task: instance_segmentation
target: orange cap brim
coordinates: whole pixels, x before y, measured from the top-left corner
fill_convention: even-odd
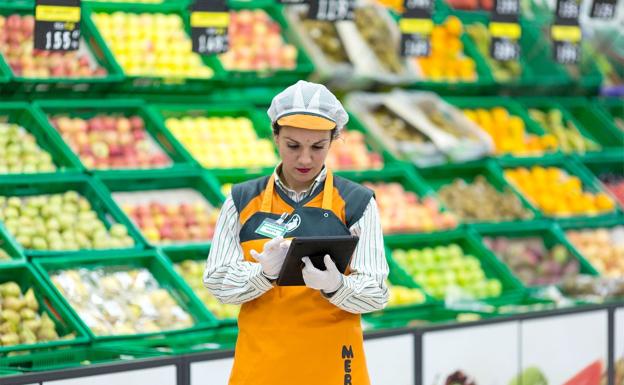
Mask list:
[[[331,130],[336,127],[336,123],[328,119],[316,115],[304,114],[291,114],[278,119],[277,122],[280,126],[289,126],[299,128],[309,129],[314,130]]]

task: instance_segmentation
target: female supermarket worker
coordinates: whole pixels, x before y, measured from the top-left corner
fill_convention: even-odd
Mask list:
[[[229,385],[369,385],[369,381],[364,354],[360,314],[382,309],[388,301],[388,290],[384,282],[388,272],[378,211],[372,191],[335,175],[323,165],[331,144],[348,121],[348,115],[334,95],[322,85],[300,81],[276,95],[268,111],[273,125],[274,137],[281,159],[273,174],[236,185],[222,207],[204,275],[204,285],[223,303],[242,304],[238,321],[239,333]],[[317,270],[307,259],[303,271],[305,287],[275,287],[274,282],[284,261],[288,246],[284,238],[349,234],[360,236],[347,276],[340,273],[329,256],[325,257],[326,270]],[[281,216],[283,238],[274,232],[275,228],[265,224],[278,222]]]

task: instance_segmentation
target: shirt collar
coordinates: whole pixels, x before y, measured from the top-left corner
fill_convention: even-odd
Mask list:
[[[302,197],[309,195],[313,191],[325,180],[327,173],[327,169],[324,165],[319,175],[315,179],[308,189],[300,192],[296,192],[296,191],[289,188],[282,182],[279,176],[279,172],[282,166],[281,162],[274,170],[273,174],[276,185],[281,189],[290,195],[296,195]]]

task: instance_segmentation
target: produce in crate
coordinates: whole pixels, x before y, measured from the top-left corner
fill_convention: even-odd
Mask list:
[[[493,238],[485,238],[483,243],[501,259],[526,286],[534,286],[556,284],[568,277],[577,275],[579,271],[579,263],[565,246],[561,244],[556,244],[551,247],[546,247],[543,240],[537,237],[516,238],[497,237]]]
[[[7,261],[11,260],[11,258],[9,254],[3,249],[0,248],[0,261]],[[0,242],[0,247],[2,246]]]
[[[619,225],[610,229],[606,228],[577,230],[570,230],[566,234],[570,241],[580,252],[598,271],[602,275],[615,278],[619,277],[624,278],[624,226]]]
[[[220,319],[237,318],[240,310],[240,305],[223,304],[210,293],[203,284],[203,276],[206,264],[205,260],[185,260],[174,265],[175,269],[189,285],[197,296],[211,312],[216,317]]]
[[[448,16],[442,24],[434,26],[431,35],[431,54],[427,57],[420,57],[412,59],[414,64],[417,68],[420,79],[436,82],[475,82],[478,77],[476,70],[476,64],[474,60],[464,54],[464,47],[461,38],[463,31],[463,23],[455,16]]]
[[[489,11],[493,8],[493,0],[449,0],[448,3],[451,7],[456,9],[463,10],[475,11],[481,9]]]
[[[560,286],[562,292],[565,296],[579,298],[591,301],[596,301],[601,302],[608,299],[620,299],[624,298],[624,278],[616,278],[600,277],[585,275],[578,275],[564,280]]]
[[[591,363],[563,384],[564,385],[598,385],[605,384],[607,380],[606,373],[603,373],[604,370],[602,360],[599,359]]]
[[[522,167],[504,170],[505,177],[534,204],[548,215],[555,216],[594,215],[613,211],[615,207],[614,201],[606,194],[602,192],[592,193],[583,190],[583,183],[580,178],[568,174],[564,169],[556,167],[549,167],[533,166],[529,169]]]
[[[85,167],[92,169],[129,169],[161,168],[170,166],[172,162],[165,152],[160,148],[146,130],[144,121],[140,116],[134,115],[126,117],[120,114],[107,113],[97,115],[88,119],[77,117],[73,118],[64,114],[53,115],[49,117],[51,125],[60,133],[64,140],[80,158]]]
[[[320,49],[330,62],[335,64],[346,63],[350,63],[350,61],[344,46],[334,23],[327,21],[308,19],[303,15],[299,15],[299,19],[302,24],[304,29],[316,46]]]
[[[172,296],[170,288],[161,286],[149,270],[142,268],[134,269],[121,265],[90,269],[82,268],[61,270],[51,274],[52,282],[85,324],[97,336],[141,334],[188,328],[194,325],[195,321],[179,304]]]
[[[383,105],[376,108],[372,113],[379,126],[383,128],[384,134],[388,135],[397,141],[414,143],[419,144],[425,143],[430,141],[422,132],[408,123],[402,118]]]
[[[460,220],[467,222],[482,221],[498,221],[523,220],[532,218],[533,214],[523,206],[522,202],[508,187],[504,187],[503,191],[499,191],[486,180],[482,175],[478,175],[473,182],[467,182],[461,179],[456,179],[451,183],[444,186],[439,190],[439,196],[444,205],[460,218]]]
[[[395,285],[388,284],[389,296],[388,307],[395,307],[400,306],[415,305],[420,304],[425,302],[426,300],[425,294],[419,289]]]
[[[115,201],[119,203],[123,210],[141,231],[144,236],[152,243],[163,245],[178,243],[186,243],[209,242],[212,238],[218,216],[219,210],[211,205],[204,197],[195,190],[189,189],[169,189],[163,190],[132,192],[119,192],[113,194]]]
[[[16,76],[28,78],[70,78],[101,77],[106,75],[107,71],[98,64],[92,57],[84,41],[81,41],[81,49],[77,51],[62,51],[53,52],[34,49],[34,27],[35,23],[33,15],[26,15],[12,14],[7,17],[0,15],[0,51]]]
[[[233,186],[233,183],[224,183],[221,187],[221,191],[223,195],[227,197],[228,196],[231,194],[231,190]]]
[[[405,271],[413,277],[416,282],[435,298],[443,298],[452,293],[458,291],[466,293],[476,298],[493,297],[499,296],[502,291],[502,283],[496,278],[487,278],[479,260],[473,255],[465,254],[463,249],[458,244],[450,244],[446,246],[428,247],[420,249],[411,249],[407,250],[399,249],[393,250],[391,256]]]
[[[10,281],[0,284],[0,334],[0,346],[7,346],[23,344],[33,344],[62,339],[71,339],[76,336],[72,333],[60,338],[54,322],[47,313],[41,310],[32,287],[28,288],[24,294],[16,282]]]
[[[490,136],[494,142],[496,154],[500,155],[505,154],[511,154],[517,156],[539,155],[545,152],[555,151],[557,148],[557,141],[553,135],[548,134],[540,136],[526,132],[525,122],[519,117],[515,115],[510,115],[508,111],[503,107],[498,106],[489,110],[480,108],[476,109],[464,109],[464,114]]]
[[[132,76],[184,78],[209,78],[213,76],[213,70],[204,64],[200,55],[192,51],[192,43],[190,38],[185,32],[182,18],[178,14],[144,13],[139,14],[117,11],[111,14],[105,13],[93,13],[92,18],[115,58],[126,74]]]
[[[283,28],[262,9],[249,10],[249,9],[230,12],[230,23],[228,28],[229,42],[229,50],[225,53],[219,55],[219,59],[225,69],[233,71],[256,71],[279,70],[291,70],[296,67],[298,53],[296,47],[285,42],[281,34]]]
[[[533,108],[528,110],[531,118],[539,123],[547,132],[555,137],[559,149],[565,153],[577,152],[581,153],[601,150],[601,146],[591,139],[584,137],[574,123],[570,120],[565,121],[561,110],[554,108],[544,112],[539,109]]]
[[[186,148],[195,159],[203,166],[207,168],[233,168],[256,167],[270,167],[278,164],[273,143],[270,139],[259,138],[250,119],[243,117],[188,117],[166,119],[165,124],[173,134]]]
[[[42,149],[37,143],[37,139],[23,127],[17,124],[5,123],[0,122],[0,174],[21,173],[54,172],[56,168],[49,153]]]
[[[464,372],[460,370],[456,370],[456,371],[447,376],[446,381],[445,379],[444,385],[478,385],[474,378],[470,377]]]
[[[383,159],[379,154],[368,150],[365,140],[365,136],[361,132],[353,130],[346,130],[341,133],[340,137],[332,142],[328,155],[325,161],[326,166],[335,170],[355,170],[378,169],[383,168]]]
[[[509,385],[548,385],[548,381],[547,378],[541,369],[535,366],[530,366],[525,369],[519,374],[510,381]]]
[[[388,24],[378,12],[375,6],[357,7],[354,11],[354,19],[355,25],[361,37],[373,53],[384,71],[394,74],[400,74],[405,71],[402,58],[399,56],[399,52],[389,38],[393,35]]]
[[[490,51],[491,38],[489,30],[485,24],[478,22],[466,26],[466,30],[468,34],[475,43],[481,55],[485,59],[492,71],[492,75],[496,81],[502,83],[514,80],[521,76],[523,68],[519,61],[500,61],[492,58]]]
[[[607,188],[620,204],[624,205],[624,170],[620,173],[603,173],[599,175],[599,178]]]
[[[49,251],[124,248],[134,246],[134,241],[128,234],[127,228],[121,224],[112,224],[109,229],[95,211],[88,200],[75,191],[68,191],[58,194],[27,196],[0,196],[0,219],[8,231],[23,248],[41,251]]]
[[[380,182],[376,183],[366,182],[362,184],[375,192],[383,231],[387,234],[394,233],[427,232],[445,230],[457,227],[457,218],[451,213],[442,211],[437,201],[432,197],[419,198],[414,192],[404,190],[400,183],[386,183]]]

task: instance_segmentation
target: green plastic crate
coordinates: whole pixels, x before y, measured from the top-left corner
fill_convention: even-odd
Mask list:
[[[32,267],[27,264],[16,264],[14,265],[0,265],[0,282],[5,283],[11,281],[16,282],[20,287],[23,295],[30,288],[34,289],[35,296],[39,305],[39,314],[46,313],[53,320],[56,330],[60,337],[73,333],[76,337],[69,339],[43,342],[39,342],[34,344],[22,344],[0,347],[0,356],[4,356],[17,352],[22,352],[26,354],[37,351],[59,347],[65,347],[75,345],[82,345],[87,344],[90,340],[86,331],[81,324],[65,306],[62,301],[53,290],[50,289],[44,279],[41,279]],[[0,364],[1,367],[5,366]]]
[[[197,302],[196,297],[189,292],[187,287],[181,283],[179,278],[164,258],[153,250],[134,252],[111,252],[106,255],[93,256],[64,257],[41,259],[36,259],[33,263],[41,276],[47,280],[50,288],[63,302],[66,307],[88,333],[93,342],[111,341],[129,341],[157,335],[171,335],[185,331],[200,330],[216,326],[215,319],[202,310],[203,305]],[[193,319],[196,324],[185,329],[168,330],[157,332],[126,335],[97,335],[90,329],[70,303],[53,284],[51,279],[53,272],[58,271],[85,268],[90,270],[103,267],[147,268],[162,288],[167,290],[180,307],[188,313]]]
[[[429,247],[444,246],[454,243],[460,246],[465,254],[474,256],[480,261],[482,269],[488,279],[498,279],[502,285],[502,289],[501,296],[508,296],[519,292],[523,290],[522,286],[518,280],[505,269],[501,262],[492,256],[478,238],[469,232],[462,230],[455,230],[455,231],[440,233],[432,233],[426,238],[409,235],[403,235],[389,236],[385,237],[385,242],[389,250],[400,249],[406,250],[413,249],[421,249]],[[395,262],[395,268],[405,270]],[[392,256],[388,254],[388,260]],[[414,284],[419,285],[415,280]]]
[[[590,103],[583,98],[565,99],[559,99],[535,97],[531,98],[522,98],[517,100],[527,109],[537,109],[544,112],[554,109],[560,110],[563,117],[564,123],[570,122],[576,126],[582,136],[595,142],[602,147],[600,150],[588,152],[578,155],[600,156],[606,153],[622,153],[624,150],[624,135],[619,136],[605,119],[600,119],[596,112],[591,110]],[[539,127],[539,123],[531,119]],[[578,121],[577,116],[583,119]]]
[[[538,218],[541,214],[525,197],[510,186],[505,179],[500,168],[493,161],[452,165],[443,168],[425,169],[421,169],[420,172],[426,182],[439,194],[440,189],[447,185],[452,183],[455,179],[461,179],[468,183],[472,183],[477,176],[483,176],[497,191],[502,192],[506,190],[513,192],[519,198],[523,205],[533,216],[533,218]],[[460,218],[460,222],[470,226],[480,228],[493,226],[497,226],[503,223],[521,223],[523,220],[481,221],[467,221]],[[451,212],[453,208],[448,208]]]
[[[593,104],[599,108],[603,113],[607,119],[614,123],[620,134],[620,136],[624,136],[624,98],[605,98],[603,99],[594,99]]]
[[[172,263],[172,269],[177,272],[174,266],[186,260],[203,261],[205,262],[208,256],[209,248],[201,246],[198,247],[190,248],[179,250],[171,250],[163,251],[163,255],[167,257],[165,258]],[[235,318],[217,318],[204,304],[203,309],[219,322],[220,325],[236,325],[237,319]],[[194,293],[189,283],[180,276],[180,281],[187,286],[190,291]],[[197,302],[203,303],[197,295]],[[205,288],[203,289],[207,291],[209,289]]]
[[[185,188],[193,189],[199,192],[214,207],[219,208],[223,202],[223,195],[219,192],[218,182],[209,174],[203,173],[199,170],[188,169],[174,172],[172,171],[155,171],[145,175],[129,172],[119,172],[114,175],[100,175],[97,182],[106,194],[112,195],[116,192],[146,191]],[[193,247],[201,245],[208,247],[210,243],[166,244],[154,244],[146,239],[136,224],[129,219],[126,219],[143,242],[153,247],[159,247],[164,250],[184,250],[189,247]]]
[[[29,104],[20,102],[9,102],[5,103],[0,103],[0,121],[4,122],[17,124],[25,128],[27,132],[34,136],[39,147],[43,150],[51,155],[53,163],[57,166],[57,170],[51,174],[55,174],[81,172],[83,169],[79,162],[77,162],[58,140],[51,135],[49,133],[37,118],[36,112]],[[49,173],[34,173],[40,175]],[[24,174],[28,176],[34,174]]]
[[[117,342],[106,343],[100,346],[104,347],[129,351],[146,352],[152,354],[161,354],[172,355],[189,354],[208,351],[233,349],[235,345],[238,332],[238,327],[223,327],[215,329],[204,331],[185,333],[163,337],[149,338],[145,338],[133,341],[131,343]]]
[[[504,226],[498,229],[493,228],[477,230],[482,239],[488,237],[492,238],[499,237],[504,237],[512,239],[534,237],[541,238],[546,248],[550,249],[558,244],[563,245],[572,256],[575,259],[579,262],[579,270],[580,274],[597,275],[596,270],[570,245],[560,227],[550,222],[544,221],[536,221],[527,223],[522,226]],[[501,259],[490,249],[486,246],[485,248],[492,258],[498,259],[502,267],[506,270],[507,274],[516,277],[515,272]],[[518,278],[517,281],[527,288],[534,288],[544,286],[542,285],[527,285]]]
[[[84,347],[82,348],[62,349],[46,352],[40,352],[24,356],[13,356],[0,359],[0,364],[3,368],[19,370],[23,372],[34,372],[58,370],[64,370],[88,365],[110,363],[144,359],[156,356],[156,354],[150,354],[146,352],[130,352],[124,349],[115,350],[107,348]]]
[[[2,368],[0,368],[0,377],[5,377],[15,375],[19,375],[23,373],[20,371]]]
[[[134,230],[131,223],[114,203],[111,198],[97,187],[96,181],[85,175],[66,175],[60,176],[49,174],[45,175],[22,177],[0,177],[0,195],[23,197],[37,195],[59,194],[73,189],[88,200],[92,208],[98,214],[98,219],[104,223],[107,228],[116,223],[124,225],[128,230],[128,235],[136,242],[133,247],[122,249],[116,249],[117,251],[140,250],[144,247],[140,234]],[[11,241],[15,243],[18,251],[29,257],[44,257],[60,255],[99,254],[106,253],[107,249],[95,249],[72,251],[62,251],[25,249],[16,242],[11,233]],[[4,225],[0,222],[0,231],[6,231]]]
[[[518,117],[524,121],[526,133],[542,136],[546,134],[539,124],[532,120],[525,109],[514,100],[506,97],[486,97],[472,98],[450,97],[444,99],[449,103],[460,109],[485,109],[490,110],[496,107],[502,107],[506,109],[510,115]],[[498,156],[498,158],[512,158],[516,157],[525,158],[559,158],[563,155],[558,151],[540,155],[516,156],[508,153]]]
[[[65,143],[61,135],[51,123],[49,118],[54,115],[64,115],[74,118],[88,119],[102,113],[122,115],[127,117],[134,115],[138,116],[144,121],[146,133],[154,140],[157,147],[165,153],[172,161],[171,166],[162,169],[171,170],[185,169],[193,166],[183,155],[182,150],[177,143],[170,140],[163,132],[159,124],[151,115],[142,101],[134,99],[103,100],[80,100],[76,101],[58,100],[39,101],[34,103],[37,118],[41,125],[47,128],[48,135],[54,137],[58,142],[63,143],[64,151],[69,154],[73,161],[82,164],[79,155],[72,150],[69,144]],[[114,174],[120,171],[128,171],[135,170],[142,173],[152,169],[90,169],[98,174]]]
[[[0,266],[8,264],[17,263],[21,263],[25,261],[25,257],[23,253],[21,253],[18,246],[13,238],[6,234],[6,230],[0,229],[0,250],[4,251],[8,254],[11,259],[9,260],[0,260]]]
[[[437,305],[429,305],[422,308],[399,313],[383,314],[385,313],[371,313],[364,316],[362,322],[365,331],[402,328],[424,328],[447,324],[455,324],[459,322],[467,322],[490,318],[493,316],[489,314],[477,312],[449,310]],[[461,318],[467,316],[471,318],[462,321]]]
[[[622,154],[613,154],[609,157],[604,157],[582,160],[582,164],[577,164],[579,171],[584,173],[589,178],[597,180],[603,190],[611,195],[620,205],[620,207],[624,208],[624,201],[618,201],[613,193],[607,188],[605,183],[600,180],[600,175],[607,172],[616,174],[624,177],[624,159]]]
[[[518,61],[522,71],[520,75],[504,82],[499,82],[492,73],[492,81],[496,84],[497,91],[515,94],[529,92],[534,86],[536,82],[534,78],[532,69],[526,59],[523,51],[521,49],[521,54]],[[482,53],[478,48],[477,42],[466,31],[468,26],[478,23],[484,25],[487,30],[490,20],[489,12],[483,11],[456,11],[454,13],[462,22],[466,34],[481,56],[487,69],[492,72],[493,68],[489,63],[486,56],[489,57],[489,44],[487,54]],[[521,47],[526,47],[532,45],[531,36],[524,33],[521,36],[519,43]]]
[[[14,91],[13,87],[10,86],[11,74],[11,70],[4,60],[0,58],[0,95],[4,96],[12,94]]]
[[[571,158],[565,161],[551,160],[546,160],[536,161],[515,159],[502,161],[501,166],[505,169],[503,170],[523,167],[528,168],[535,166],[540,166],[545,168],[550,167],[556,167],[562,169],[570,176],[577,176],[582,182],[583,191],[594,193],[603,192],[598,181],[587,172],[583,170],[581,166]],[[597,218],[609,218],[619,215],[619,210],[616,203],[616,208],[612,211],[594,215],[553,216],[550,216],[542,211],[542,215],[547,218],[554,219],[560,224],[580,222]],[[512,185],[512,188],[519,194],[524,195],[518,188]]]
[[[9,87],[15,87],[14,93],[23,98],[29,98],[36,94],[49,93],[56,96],[60,93],[65,93],[69,97],[80,97],[84,95],[107,91],[117,83],[122,82],[123,76],[119,68],[103,50],[102,44],[97,38],[97,33],[91,24],[85,23],[85,10],[83,6],[82,12],[81,33],[82,43],[86,43],[89,51],[97,63],[107,71],[107,75],[102,77],[82,78],[55,77],[43,78],[35,78],[15,76],[9,68],[5,58],[0,54],[0,67],[9,69],[12,79]],[[34,8],[32,4],[22,3],[0,4],[0,15],[7,16],[12,14],[27,15],[34,13]]]
[[[405,191],[414,193],[420,198],[430,197],[435,199],[435,193],[418,174],[414,172],[412,168],[405,165],[397,164],[385,168],[381,170],[353,171],[340,171],[335,174],[361,184],[366,182],[379,183],[398,183],[403,187]],[[448,211],[442,203],[436,199],[438,202],[442,211]],[[423,231],[421,235],[424,236],[430,232]],[[415,231],[405,231],[411,233]]]
[[[496,86],[489,67],[468,35],[465,31],[461,36],[460,40],[464,48],[464,55],[475,60],[475,68],[477,75],[477,80],[470,82],[459,82],[435,81],[423,79],[414,81],[408,88],[433,91],[441,95],[481,95],[495,92]],[[438,13],[433,16],[434,23],[437,25],[443,23],[447,16],[445,13]]]
[[[166,119],[171,118],[196,117],[243,117],[249,119],[252,123],[256,133],[260,139],[264,139],[273,140],[273,136],[270,121],[266,115],[261,113],[252,106],[247,104],[217,105],[212,105],[208,106],[204,105],[172,104],[157,104],[151,106],[152,113],[159,120],[162,135],[181,149],[184,157],[198,167],[202,167],[198,160],[196,160],[190,152],[176,137],[166,125]],[[259,173],[270,174],[273,170],[275,166],[263,167],[227,168],[211,168],[210,171],[217,176],[223,175],[242,174],[254,174]]]
[[[217,88],[219,75],[219,71],[216,67],[217,59],[213,56],[201,56],[203,64],[215,71],[212,78],[171,77],[167,78],[156,76],[135,76],[126,74],[116,59],[114,54],[106,42],[92,19],[93,13],[112,13],[119,12],[139,14],[144,13],[178,14],[182,19],[183,23],[187,24],[187,13],[180,3],[171,2],[160,4],[133,4],[98,2],[90,2],[83,7],[82,23],[97,32],[92,36],[100,47],[103,53],[124,77],[124,81],[115,87],[115,91],[132,95],[138,93],[189,93],[196,94],[210,92]],[[190,30],[186,27],[186,32],[190,37]]]
[[[223,174],[219,174],[213,177],[218,181],[219,187],[219,191],[222,195],[224,199],[230,194],[224,192],[224,188],[226,184],[232,185],[250,180],[264,176],[270,176],[272,172],[271,170],[269,173],[258,172],[254,173],[234,174],[228,174],[230,175]],[[206,173],[210,173],[207,170]]]
[[[228,70],[224,68],[220,60],[215,55],[215,67],[221,78],[227,86],[242,86],[279,85],[288,86],[302,79],[306,79],[315,69],[305,50],[299,45],[289,41],[286,36],[285,30],[289,27],[282,11],[283,6],[275,2],[264,1],[253,2],[233,0],[228,3],[231,11],[238,11],[244,9],[262,9],[268,14],[270,18],[280,25],[282,29],[282,37],[286,42],[291,43],[297,48],[297,55],[296,68],[289,70],[271,70],[264,73],[260,73],[256,71],[244,71]]]

